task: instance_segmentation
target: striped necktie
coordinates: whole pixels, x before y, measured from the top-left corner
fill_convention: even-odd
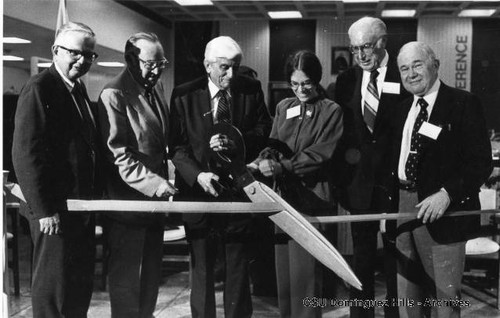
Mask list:
[[[216,119],[218,123],[231,123],[231,118],[230,113],[229,102],[227,96],[228,92],[224,90],[220,90],[219,93],[219,100],[217,108]]]
[[[377,110],[378,108],[379,98],[377,86],[377,81],[376,79],[379,74],[378,70],[373,70],[370,75],[370,80],[367,87],[367,92],[365,96],[363,117],[366,124],[371,133],[373,132]]]
[[[412,131],[410,151],[407,161],[405,165],[405,173],[408,181],[416,182],[417,169],[423,146],[423,137],[418,132],[424,121],[427,121],[428,117],[428,113],[426,108],[428,104],[422,97],[416,102],[420,106],[420,110],[416,118],[414,126]]]

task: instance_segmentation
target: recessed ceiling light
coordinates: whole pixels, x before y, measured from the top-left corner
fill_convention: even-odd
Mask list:
[[[213,2],[210,0],[173,0],[176,2],[180,5],[183,6],[198,6],[209,5],[213,5]]]
[[[341,0],[345,3],[366,3],[375,2],[379,2],[379,0]]]
[[[123,67],[125,66],[124,63],[118,62],[99,62],[97,63],[99,66],[108,67]]]
[[[298,11],[269,11],[268,14],[272,19],[281,19],[298,18],[302,18],[302,14]]]
[[[3,60],[6,61],[24,61],[24,58],[16,56],[10,55],[3,55]]]
[[[52,62],[39,62],[41,63],[37,63],[37,66],[41,68],[49,68],[52,64]]]
[[[381,14],[382,17],[414,17],[416,13],[416,10],[383,10]]]
[[[3,43],[14,44],[24,44],[31,43],[31,41],[29,40],[24,39],[17,37],[3,37]]]
[[[466,10],[462,10],[458,15],[460,17],[488,17],[494,14],[495,10],[496,9],[464,9]]]

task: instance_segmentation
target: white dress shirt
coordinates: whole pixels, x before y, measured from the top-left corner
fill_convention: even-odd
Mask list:
[[[398,172],[399,179],[407,181],[405,170],[406,163],[410,152],[412,132],[416,119],[421,107],[417,103],[418,99],[422,98],[428,103],[427,110],[428,116],[427,123],[430,117],[435,103],[440,85],[440,81],[441,80],[437,79],[434,84],[425,96],[418,96],[414,95],[413,102],[407,117],[404,125],[402,138],[400,155],[399,159]]]

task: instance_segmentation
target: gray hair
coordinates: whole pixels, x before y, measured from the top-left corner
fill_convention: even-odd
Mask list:
[[[243,54],[241,48],[235,40],[228,36],[220,36],[213,39],[207,43],[204,56],[206,61],[214,62],[217,57],[221,57],[230,59],[236,56],[242,56]]]
[[[85,24],[84,24],[80,22],[70,22],[72,21],[68,22],[63,25],[57,30],[55,38],[54,45],[57,45],[62,37],[67,33],[70,32],[78,32],[82,33],[87,36],[85,37],[91,38],[95,38],[95,34],[91,28]]]
[[[361,18],[354,22],[350,27],[348,31],[348,34],[350,38],[356,29],[357,30],[361,28],[365,28],[367,30],[371,30],[371,31],[379,36],[383,36],[387,35],[387,28],[385,24],[381,19],[373,17],[366,16],[366,17]]]
[[[405,44],[401,47],[399,51],[398,56],[403,52],[407,50],[416,50],[421,52],[431,61],[436,61],[437,59],[435,53],[431,47],[427,44],[423,42],[416,41],[412,41]]]

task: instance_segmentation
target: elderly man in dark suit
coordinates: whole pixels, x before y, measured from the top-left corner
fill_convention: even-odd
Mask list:
[[[378,18],[364,17],[353,23],[348,31],[351,45],[350,49],[357,64],[341,74],[337,81],[335,99],[344,110],[344,133],[337,152],[336,171],[339,171],[340,199],[341,205],[353,214],[368,213],[380,213],[392,211],[392,190],[390,186],[390,167],[387,163],[390,158],[391,138],[390,121],[395,112],[397,104],[409,95],[400,88],[400,78],[395,61],[391,59],[385,49],[387,41],[387,33],[385,23]],[[375,222],[351,223],[353,246],[353,268],[363,285],[363,291],[351,290],[351,299],[374,299],[374,280],[379,224]],[[389,299],[396,297],[396,265],[394,255],[394,239],[393,235],[395,223],[387,222],[387,231],[383,233],[384,253],[387,289],[387,295]],[[350,307],[351,317],[374,317],[374,308]],[[386,306],[386,316],[397,317],[397,308]]]
[[[206,46],[204,65],[208,75],[175,88],[171,99],[172,111],[171,149],[174,164],[177,170],[176,183],[180,191],[180,200],[209,201],[221,201],[242,200],[243,198],[214,186],[218,181],[228,177],[223,171],[213,171],[214,162],[210,160],[212,153],[231,148],[232,141],[225,135],[211,133],[215,123],[231,123],[241,131],[247,148],[247,159],[255,158],[266,143],[271,127],[271,120],[265,104],[260,82],[237,74],[242,55],[241,47],[230,37],[222,36],[211,40]],[[225,249],[225,267],[226,271],[224,297],[225,317],[250,317],[252,313],[252,306],[249,286],[247,244],[250,232],[251,217],[247,215],[223,215],[199,214],[184,216],[191,253],[192,279],[191,308],[193,317],[215,317],[214,272],[214,265],[218,240]]]
[[[120,74],[104,87],[99,100],[99,116],[102,128],[103,141],[107,150],[107,179],[106,188],[109,198],[127,200],[163,200],[176,193],[175,187],[168,182],[167,153],[168,111],[165,93],[159,80],[162,72],[167,63],[161,43],[154,33],[140,33],[132,35],[127,41],[125,47],[125,59],[128,65]],[[155,309],[161,277],[161,265],[165,215],[159,214],[147,214],[118,212],[110,215],[108,232],[110,250],[109,263],[109,285],[112,317],[123,318],[129,317],[151,318]]]
[[[67,213],[66,199],[85,199],[100,198],[98,169],[100,159],[95,114],[83,84],[79,78],[88,72],[97,55],[94,51],[96,41],[94,32],[83,23],[69,22],[58,29],[52,50],[53,62],[50,68],[31,78],[21,91],[16,111],[13,150],[14,168],[27,204],[22,204],[20,212],[28,219],[34,247],[33,254],[33,272],[31,293],[34,317],[86,317],[91,298],[95,248],[94,243],[95,224],[93,214]]]
[[[476,216],[470,217],[441,218],[448,211],[480,209],[478,194],[479,188],[489,175],[492,168],[491,149],[482,108],[479,99],[469,92],[449,87],[438,79],[439,62],[431,48],[422,42],[409,42],[401,48],[397,61],[404,88],[414,95],[400,105],[394,151],[394,174],[399,180],[399,211],[417,213],[417,221],[398,221],[397,249],[400,254],[398,258],[398,294],[400,298],[410,300],[412,304],[400,307],[400,317],[423,317],[429,309],[433,317],[460,317],[461,285],[465,256],[465,243],[467,235],[478,228],[480,219]]]

